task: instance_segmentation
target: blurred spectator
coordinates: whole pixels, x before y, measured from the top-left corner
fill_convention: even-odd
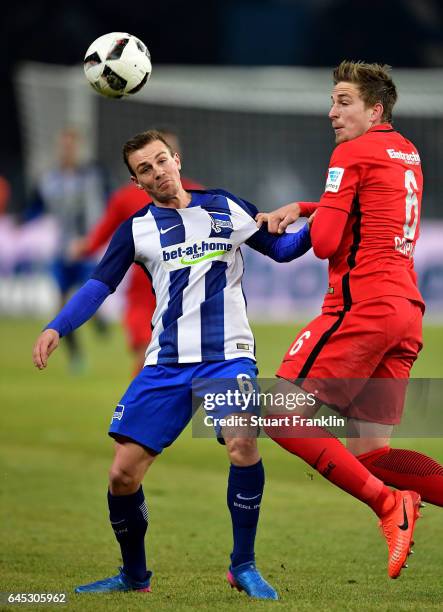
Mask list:
[[[52,274],[59,289],[61,305],[65,303],[71,290],[84,283],[89,277],[95,265],[95,261],[88,258],[73,260],[69,254],[69,246],[72,241],[88,232],[101,216],[105,204],[107,192],[105,176],[101,168],[94,162],[82,161],[81,152],[82,139],[79,130],[73,127],[65,127],[57,136],[56,162],[54,166],[42,174],[37,183],[25,217],[29,221],[44,213],[49,214],[57,221],[60,237],[56,255],[51,267]],[[66,345],[68,349],[71,369],[76,372],[84,368],[83,354],[76,335],[71,333],[66,336]],[[107,327],[102,318],[96,316],[95,320],[97,331],[104,333]]]
[[[134,357],[134,376],[140,371],[143,366],[145,358],[145,352],[151,338],[151,321],[156,303],[151,283],[144,269],[140,265],[133,264],[131,268],[131,275],[126,291],[123,324],[126,333],[128,345]],[[79,257],[90,256],[98,251],[103,245],[107,243],[119,225],[141,208],[149,204],[149,197],[144,190],[137,188],[134,183],[130,181],[114,192],[109,200],[105,213],[98,223],[84,238],[80,238],[72,242],[70,249],[73,258]],[[181,155],[181,148],[177,134],[170,129],[160,128],[159,130],[167,141],[173,150]],[[184,189],[203,189],[202,185],[192,180],[182,176],[181,179]]]

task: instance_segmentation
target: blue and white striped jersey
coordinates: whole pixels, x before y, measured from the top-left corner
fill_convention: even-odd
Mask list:
[[[259,234],[254,220],[257,210],[250,204],[222,190],[191,191],[192,199],[187,208],[181,209],[158,207],[152,204],[142,209],[122,224],[116,232],[105,255],[91,277],[104,283],[114,291],[133,261],[142,266],[151,279],[158,303],[152,320],[153,330],[152,339],[146,353],[145,365],[227,360],[242,357],[255,358],[254,338],[246,315],[246,303],[241,284],[244,269],[240,246],[253,236]],[[264,240],[250,245],[263,252],[269,251],[268,237],[273,242],[279,240],[263,231]],[[305,252],[310,246],[309,233],[305,232],[296,256],[292,244],[291,259]]]

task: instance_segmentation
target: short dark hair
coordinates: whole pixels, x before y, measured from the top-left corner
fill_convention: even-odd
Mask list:
[[[124,162],[132,176],[136,176],[128,161],[129,155],[134,152],[155,141],[160,141],[165,144],[172,156],[174,153],[171,147],[166,140],[161,132],[157,130],[147,130],[147,131],[136,134],[125,143],[122,150]]]
[[[374,63],[367,63],[360,61],[354,61],[344,60],[333,70],[333,81],[334,85],[340,82],[349,82],[356,85],[366,106],[372,106],[379,102],[383,105],[383,112],[382,121],[392,122],[392,110],[398,98],[396,87],[390,75],[391,66]]]

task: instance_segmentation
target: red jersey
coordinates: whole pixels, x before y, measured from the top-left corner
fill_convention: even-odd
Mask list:
[[[332,155],[324,194],[321,198],[319,206],[343,211],[349,214],[338,249],[329,259],[329,286],[323,305],[324,309],[349,309],[352,303],[384,296],[399,296],[424,303],[418,288],[413,261],[415,244],[418,237],[423,181],[419,154],[413,144],[397,132],[388,124],[375,126],[359,137],[338,145]]]

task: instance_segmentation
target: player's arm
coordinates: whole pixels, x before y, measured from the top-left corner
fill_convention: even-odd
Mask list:
[[[135,252],[132,234],[132,218],[121,225],[114,235],[104,256],[95,269],[91,277],[73,296],[66,304],[55,318],[46,327],[35,343],[33,351],[33,359],[35,366],[41,369],[45,368],[50,354],[57,348],[60,338],[79,327],[93,316],[109,294],[114,291],[123,278],[126,272],[134,260]]]
[[[287,262],[301,256],[311,248],[311,243],[308,223],[299,231],[294,233],[277,236],[270,234],[265,226],[260,227],[252,236],[246,240],[246,244],[252,248],[278,262]],[[244,200],[236,200],[254,220],[259,212],[254,205]]]
[[[348,213],[342,210],[326,207],[320,207],[315,214],[311,228],[311,240],[313,249],[316,256],[321,259],[329,259],[335,254],[340,244],[348,217]]]
[[[257,232],[250,237],[245,243],[255,250],[269,257],[275,261],[282,263],[291,261],[301,256],[311,248],[311,240],[310,235],[309,226],[307,223],[299,232],[287,233],[277,236],[271,234],[267,231],[266,226],[260,227]]]
[[[57,347],[61,338],[80,326],[92,317],[106,298],[111,292],[110,288],[102,282],[90,279],[82,286],[66,304],[56,317],[48,324],[35,343],[33,351],[33,359],[35,366],[41,369],[46,367],[49,356]]]
[[[319,205],[319,202],[292,202],[269,213],[259,213],[256,215],[257,227],[259,228],[265,223],[267,223],[268,232],[272,234],[283,234],[288,226],[298,220],[299,217],[311,217],[316,211]]]

